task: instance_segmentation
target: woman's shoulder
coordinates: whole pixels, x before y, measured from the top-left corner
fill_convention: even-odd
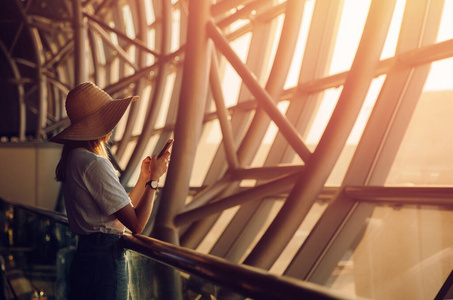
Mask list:
[[[73,150],[71,154],[71,169],[76,172],[83,174],[89,173],[93,176],[101,177],[107,174],[118,176],[118,175],[110,160],[102,156],[96,154],[86,149],[82,148],[78,148]]]
[[[77,148],[72,151],[71,156],[71,162],[80,166],[87,166],[93,164],[103,164],[107,163],[108,165],[108,161],[107,159],[92,152],[84,148]]]

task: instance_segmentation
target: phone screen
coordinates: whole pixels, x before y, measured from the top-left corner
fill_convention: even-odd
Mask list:
[[[162,156],[172,145],[174,141],[174,139],[169,139],[166,143],[164,147],[163,147],[161,151],[158,155],[158,158]]]

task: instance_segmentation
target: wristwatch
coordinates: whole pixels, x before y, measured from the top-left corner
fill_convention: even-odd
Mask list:
[[[145,185],[145,187],[149,185],[151,188],[157,190],[158,188],[158,181],[156,180],[152,180],[148,181]]]

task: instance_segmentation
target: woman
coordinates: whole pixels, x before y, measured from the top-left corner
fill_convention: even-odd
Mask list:
[[[113,166],[107,156],[106,145],[113,130],[131,102],[138,100],[137,96],[118,100],[114,100],[104,91],[89,81],[77,86],[69,92],[66,101],[66,112],[72,124],[50,140],[54,142],[64,144],[61,157],[56,169],[56,179],[62,182],[64,197],[70,229],[79,236],[78,247],[74,256],[69,275],[70,291],[70,299],[127,299],[127,284],[128,280],[124,252],[120,245],[120,237],[127,228],[134,233],[142,232],[150,216],[159,179],[167,170],[170,155],[168,151],[161,157],[148,157],[143,160],[138,181],[129,196],[120,183]]]

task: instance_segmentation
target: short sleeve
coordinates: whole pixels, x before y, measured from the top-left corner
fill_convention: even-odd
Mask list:
[[[130,199],[124,188],[119,181],[114,169],[110,162],[106,158],[98,157],[90,163],[85,172],[83,179],[88,190],[92,197],[104,214],[111,215],[131,203]]]

